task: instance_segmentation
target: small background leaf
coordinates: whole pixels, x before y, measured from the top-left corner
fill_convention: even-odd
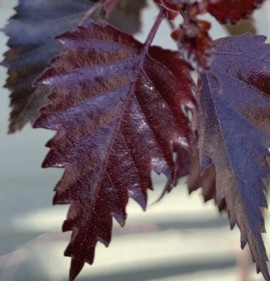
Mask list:
[[[212,1],[214,2],[209,1],[208,9],[209,13],[213,15],[219,22],[224,23],[235,23],[241,19],[245,18],[249,15],[265,1],[263,0],[220,0],[218,1]]]
[[[210,62],[210,58],[212,54],[212,40],[210,37],[208,32],[211,26],[209,22],[204,21],[196,19],[197,18],[191,19],[184,19],[184,21],[177,30],[172,33],[172,35],[177,41],[181,55],[197,70],[200,72],[208,68]]]

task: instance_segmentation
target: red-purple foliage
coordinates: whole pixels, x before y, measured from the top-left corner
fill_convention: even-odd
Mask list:
[[[71,203],[68,218],[63,227],[64,231],[73,230],[72,241],[64,254],[72,257],[71,279],[75,278],[85,262],[93,263],[95,246],[98,240],[108,246],[111,236],[112,216],[123,226],[126,218],[125,208],[129,197],[135,199],[145,210],[147,202],[147,189],[152,189],[151,170],[165,174],[168,180],[168,189],[173,183],[175,166],[172,155],[172,145],[176,147],[189,146],[191,134],[187,118],[180,109],[184,104],[192,107],[194,99],[192,95],[192,83],[189,76],[190,68],[184,61],[180,59],[177,53],[139,43],[130,36],[107,25],[97,25],[91,22],[75,31],[57,37],[66,48],[65,52],[54,61],[53,67],[43,74],[41,79],[44,84],[52,86],[55,90],[51,97],[51,102],[42,112],[34,126],[57,130],[57,134],[48,144],[51,150],[44,162],[44,167],[65,167],[65,174],[57,186],[54,203],[59,204]]]
[[[134,198],[145,210],[147,205],[147,190],[152,189],[151,170],[166,175],[167,181],[163,195],[175,187],[178,179],[186,177],[190,193],[200,187],[205,201],[214,199],[219,210],[227,211],[231,227],[237,224],[241,233],[241,247],[249,244],[253,258],[266,281],[270,281],[267,265],[267,258],[261,233],[265,231],[262,209],[267,207],[264,179],[270,178],[270,170],[267,164],[270,142],[270,47],[262,36],[241,35],[223,38],[213,42],[208,33],[211,24],[197,17],[208,12],[222,22],[234,23],[250,14],[264,0],[203,0],[199,1],[177,0],[153,0],[161,10],[144,44],[140,43],[132,36],[104,22],[108,16],[109,21],[122,29],[134,32],[139,30],[140,13],[145,4],[145,0],[102,0],[98,1],[78,0],[55,1],[49,0],[20,0],[16,13],[10,20],[4,31],[9,37],[8,45],[10,49],[5,55],[4,65],[8,68],[8,78],[6,86],[12,91],[11,102],[10,133],[21,129],[25,123],[36,118],[40,107],[44,106],[34,126],[58,131],[47,145],[50,150],[42,166],[65,168],[64,175],[55,188],[54,204],[71,204],[62,231],[73,231],[71,241],[65,252],[72,260],[70,274],[71,281],[79,274],[85,262],[93,264],[95,248],[98,241],[108,246],[111,240],[112,222],[114,217],[122,227],[126,219],[126,206],[129,198]],[[179,51],[164,50],[151,44],[162,20],[167,17],[172,29],[172,36],[176,41]],[[179,14],[183,21],[176,27],[171,21]],[[48,61],[57,55],[50,68],[40,75],[48,65]],[[90,16],[101,23],[95,23],[85,18]],[[57,38],[61,44],[51,38],[63,32]],[[39,75],[38,84],[32,84]]]
[[[32,85],[36,78],[50,65],[49,61],[61,52],[62,46],[53,38],[56,36],[74,28],[83,23],[86,18],[91,16],[97,19],[98,15],[98,7],[94,0],[85,0],[81,1],[71,0],[21,0],[16,8],[16,13],[3,30],[9,38],[7,45],[11,48],[5,54],[5,60],[1,63],[8,68],[8,79],[5,86],[11,90],[10,103],[12,110],[10,116],[9,132],[12,133],[22,129],[29,122],[33,122],[38,117],[40,109],[48,103],[48,96],[51,92],[49,87]],[[134,33],[139,31],[140,27],[140,11],[145,5],[145,0],[137,0],[135,4],[133,0],[121,0],[117,8],[110,14],[109,21],[114,25],[128,32]]]
[[[259,7],[264,1],[265,0],[215,0],[217,1],[212,1],[213,3],[210,2],[207,9],[209,13],[213,15],[219,22],[224,23],[228,22],[233,23],[235,23],[241,19],[246,17],[253,12],[253,10]]]
[[[216,42],[216,48],[211,67],[202,77],[202,89],[198,99],[201,110],[198,116],[199,150],[201,164],[204,170],[213,163],[216,173],[216,200],[218,205],[220,201],[225,200],[232,228],[237,223],[241,233],[241,244],[243,248],[248,243],[253,257],[256,261],[258,271],[262,271],[266,281],[270,278],[267,269],[267,257],[260,233],[265,231],[264,222],[261,209],[267,207],[265,192],[266,187],[262,180],[270,177],[270,171],[265,158],[269,157],[270,137],[270,86],[270,45],[264,44],[265,38],[261,36],[243,35],[221,39]]]

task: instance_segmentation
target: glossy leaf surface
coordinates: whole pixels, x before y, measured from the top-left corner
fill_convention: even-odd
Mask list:
[[[48,101],[47,97],[51,90],[46,86],[38,87],[32,86],[35,79],[49,66],[49,62],[54,56],[58,55],[62,48],[60,44],[54,40],[55,36],[73,29],[82,22],[88,15],[86,14],[93,6],[98,1],[82,0],[20,0],[19,4],[16,8],[16,14],[11,18],[4,31],[9,38],[8,45],[10,49],[5,55],[5,59],[2,64],[8,68],[8,79],[6,85],[11,91],[11,111],[9,128],[9,132],[12,133],[23,128],[26,123],[33,121],[37,118],[40,108],[44,106]],[[113,24],[129,32],[137,32],[140,28],[140,15],[141,11],[145,6],[145,0],[133,1],[125,0],[119,2],[115,10],[111,13],[109,21]],[[98,15],[94,14],[97,18]]]
[[[166,189],[170,190],[173,180],[175,169],[172,152],[173,148],[188,147],[191,136],[188,120],[181,109],[185,106],[193,107],[192,83],[189,75],[190,67],[180,59],[178,53],[144,45],[138,42],[131,36],[104,24],[99,25],[89,22],[86,27],[81,27],[76,31],[60,36],[59,40],[67,49],[54,63],[53,68],[47,71],[41,79],[45,85],[53,86],[55,90],[51,97],[51,102],[42,112],[34,126],[57,130],[57,135],[47,144],[51,149],[44,162],[44,167],[64,167],[65,171],[63,177],[57,185],[54,203],[59,204],[71,203],[68,217],[63,226],[64,231],[73,230],[72,238],[65,254],[72,257],[71,279],[75,278],[82,268],[85,262],[92,263],[94,258],[94,250],[98,240],[108,246],[111,238],[112,216],[123,226],[126,218],[125,208],[129,198],[134,198],[145,210],[147,202],[147,190],[152,188],[151,171],[166,174],[168,181]]]
[[[203,76],[200,97],[201,112],[199,116],[199,147],[202,171],[214,164],[216,175],[216,199],[218,204],[224,199],[229,215],[231,226],[238,225],[241,232],[241,243],[243,248],[247,242],[257,265],[257,269],[261,271],[266,281],[270,280],[266,264],[267,258],[261,234],[265,231],[263,218],[261,209],[267,206],[265,195],[265,186],[263,180],[270,177],[270,171],[265,158],[269,156],[270,135],[270,46],[264,43],[265,38],[261,36],[242,35],[242,36],[224,38],[216,42],[216,51],[210,70]]]
[[[212,1],[213,3],[210,2],[208,6],[208,10],[219,22],[224,23],[230,22],[231,23],[235,23],[240,20],[240,19],[245,18],[250,14],[264,2],[264,0],[220,0],[218,1]]]

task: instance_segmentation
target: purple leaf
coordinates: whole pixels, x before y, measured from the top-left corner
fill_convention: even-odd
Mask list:
[[[265,232],[264,221],[261,209],[267,207],[264,179],[269,178],[270,174],[266,159],[269,155],[270,139],[270,49],[270,45],[264,43],[265,38],[261,36],[243,35],[221,39],[216,42],[216,50],[210,70],[202,77],[202,89],[199,97],[201,112],[198,118],[199,128],[199,148],[202,171],[214,164],[216,175],[216,200],[218,204],[225,201],[232,228],[236,223],[241,231],[241,243],[243,248],[248,242],[258,270],[262,272],[266,281],[270,280],[266,262],[267,257],[261,234]]]
[[[5,86],[11,90],[11,100],[10,104],[12,109],[10,117],[9,132],[13,133],[23,128],[26,123],[33,121],[37,118],[39,109],[45,105],[48,101],[47,95],[51,92],[48,86],[37,87],[32,87],[34,81],[48,65],[48,61],[62,50],[61,44],[52,39],[56,36],[76,27],[92,4],[88,1],[60,0],[21,0],[16,8],[16,13],[9,21],[4,31],[9,38],[8,43],[10,50],[6,52],[4,61],[2,64],[8,68],[8,78]]]
[[[51,149],[44,162],[43,167],[65,167],[65,173],[56,187],[55,204],[70,204],[68,217],[63,226],[64,231],[73,230],[72,239],[64,255],[72,257],[70,277],[73,281],[86,262],[93,264],[95,245],[99,241],[108,246],[111,239],[112,216],[123,226],[126,219],[126,206],[129,198],[134,198],[145,210],[147,203],[147,189],[152,189],[151,171],[166,174],[168,181],[166,188],[170,189],[173,182],[175,167],[172,154],[173,148],[188,147],[191,137],[189,122],[181,108],[185,106],[194,107],[194,101],[189,65],[179,58],[178,52],[167,51],[157,47],[149,47],[136,41],[133,37],[105,24],[95,24],[90,22],[85,26],[79,27],[76,31],[67,33],[59,37],[60,42],[68,49],[54,61],[54,65],[41,78],[43,84],[51,86],[55,89],[51,97],[51,102],[42,112],[34,126],[57,130],[57,135],[47,144]]]
[[[95,1],[85,0],[20,0],[19,4],[16,8],[16,14],[9,21],[7,25],[4,29],[5,34],[9,37],[8,46],[10,50],[6,52],[4,62],[1,63],[8,68],[8,78],[5,86],[11,90],[11,109],[9,129],[9,133],[13,133],[23,128],[27,123],[35,120],[38,116],[40,108],[47,104],[50,92],[50,87],[46,86],[39,87],[33,86],[33,82],[49,65],[49,61],[55,56],[59,54],[62,49],[62,45],[53,38],[60,34],[76,28],[88,16],[87,11],[94,7],[93,4],[98,5]],[[124,0],[120,2],[111,15],[109,21],[126,31],[131,32],[137,32],[140,28],[140,12],[145,6],[145,0],[133,1]],[[98,17],[98,11],[90,16]]]

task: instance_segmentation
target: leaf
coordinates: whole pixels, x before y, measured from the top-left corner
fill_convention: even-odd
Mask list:
[[[210,60],[212,53],[212,40],[209,35],[208,32],[211,26],[209,22],[192,18],[187,17],[184,21],[172,34],[173,39],[177,41],[180,53],[195,69],[201,72],[209,67]]]
[[[219,22],[224,23],[235,23],[241,19],[245,18],[249,15],[265,1],[263,0],[220,0],[218,1],[210,1],[208,7],[208,12],[214,16]]]
[[[205,202],[212,200],[214,200],[217,205],[219,212],[225,211],[226,209],[226,202],[223,198],[218,202],[216,202],[216,174],[214,165],[212,163],[210,164],[206,167],[202,169],[200,165],[198,152],[194,155],[192,155],[191,159],[191,163],[190,172],[188,176],[187,182],[189,193],[191,193],[196,190],[200,188],[202,189],[202,196]]]
[[[11,90],[11,111],[9,128],[9,132],[13,133],[23,128],[26,123],[34,121],[38,115],[39,109],[45,105],[48,101],[47,97],[50,92],[50,88],[46,86],[40,88],[31,86],[33,82],[42,72],[45,68],[49,66],[48,61],[59,53],[62,48],[60,44],[52,39],[56,36],[76,27],[92,4],[88,1],[60,0],[21,0],[16,8],[16,14],[12,17],[7,25],[4,29],[5,34],[9,37],[8,46],[10,49],[5,55],[5,59],[2,64],[8,68],[8,78],[5,86]]]
[[[209,165],[209,166],[203,169],[203,173],[202,174],[201,170],[198,151],[196,154],[191,157],[191,163],[192,167],[190,169],[191,171],[188,176],[188,185],[189,191],[190,193],[200,188],[201,186],[202,190],[202,194],[205,201],[206,202],[210,200],[215,199],[216,196],[215,169],[213,165]]]
[[[44,162],[43,167],[58,167],[65,168],[65,173],[56,187],[55,204],[70,204],[68,217],[63,226],[64,231],[73,230],[72,239],[64,255],[72,257],[70,277],[73,281],[86,262],[93,264],[95,245],[99,241],[108,246],[111,238],[112,216],[123,226],[126,219],[125,208],[129,198],[134,198],[145,210],[147,203],[147,189],[152,189],[151,171],[165,174],[168,180],[167,187],[172,185],[175,167],[171,147],[188,147],[191,134],[188,120],[181,108],[187,106],[192,108],[194,101],[189,65],[179,58],[179,53],[148,46],[140,43],[131,36],[105,24],[96,24],[88,22],[86,26],[80,26],[77,31],[66,33],[58,38],[67,49],[54,63],[53,67],[44,74],[41,79],[45,85],[53,86],[55,90],[51,97],[51,103],[45,108],[34,126],[56,130],[58,134],[47,144],[51,149]]]
[[[267,207],[264,179],[269,178],[270,174],[266,159],[269,155],[270,137],[270,44],[264,44],[265,36],[253,36],[248,35],[229,37],[216,41],[216,50],[210,70],[202,78],[202,88],[199,99],[201,112],[198,118],[199,148],[202,171],[213,164],[216,172],[216,200],[218,204],[223,200],[225,201],[232,227],[237,224],[241,232],[241,243],[242,249],[248,242],[258,270],[262,272],[266,281],[270,280],[266,262],[267,257],[261,234],[265,229],[261,208]]]
[[[177,1],[172,1],[173,3],[169,5],[173,11],[174,4],[176,5],[175,10],[180,9],[183,18],[183,22],[171,33],[171,37],[177,42],[180,53],[185,59],[188,62],[199,72],[201,72],[208,68],[210,60],[212,53],[212,40],[209,35],[209,31],[212,25],[208,22],[197,18],[198,16],[205,13],[207,6],[204,1],[198,2],[179,1],[175,0]],[[166,1],[162,0],[164,1],[159,5],[163,5],[167,8],[168,4],[171,0]],[[174,3],[179,3],[178,6]]]
[[[201,167],[199,159],[199,151],[195,149],[195,152],[189,151],[182,148],[178,148],[176,152],[176,168],[175,187],[179,179],[186,177],[186,181],[189,193],[191,193],[201,188],[202,190],[202,196],[205,202],[212,200],[214,200],[217,204],[217,206],[220,212],[226,210],[226,202],[223,200],[217,203],[216,201],[216,175],[215,168],[212,163],[207,163],[206,167]],[[195,144],[192,145],[195,147]]]
[[[9,133],[13,133],[23,128],[27,123],[35,120],[38,116],[40,108],[46,105],[48,101],[48,96],[51,92],[48,86],[37,87],[33,86],[33,82],[49,65],[49,61],[62,50],[61,44],[52,39],[57,35],[73,29],[87,17],[87,13],[96,1],[84,0],[20,0],[19,4],[16,8],[16,14],[12,17],[7,25],[4,29],[5,34],[9,37],[8,45],[10,49],[5,55],[5,59],[2,64],[8,68],[8,79],[5,86],[11,90],[11,109],[9,129]],[[116,9],[113,11],[109,20],[114,24],[129,32],[137,32],[140,28],[140,12],[145,6],[145,0],[133,1],[125,0],[120,2]],[[95,14],[96,19],[99,16]]]

